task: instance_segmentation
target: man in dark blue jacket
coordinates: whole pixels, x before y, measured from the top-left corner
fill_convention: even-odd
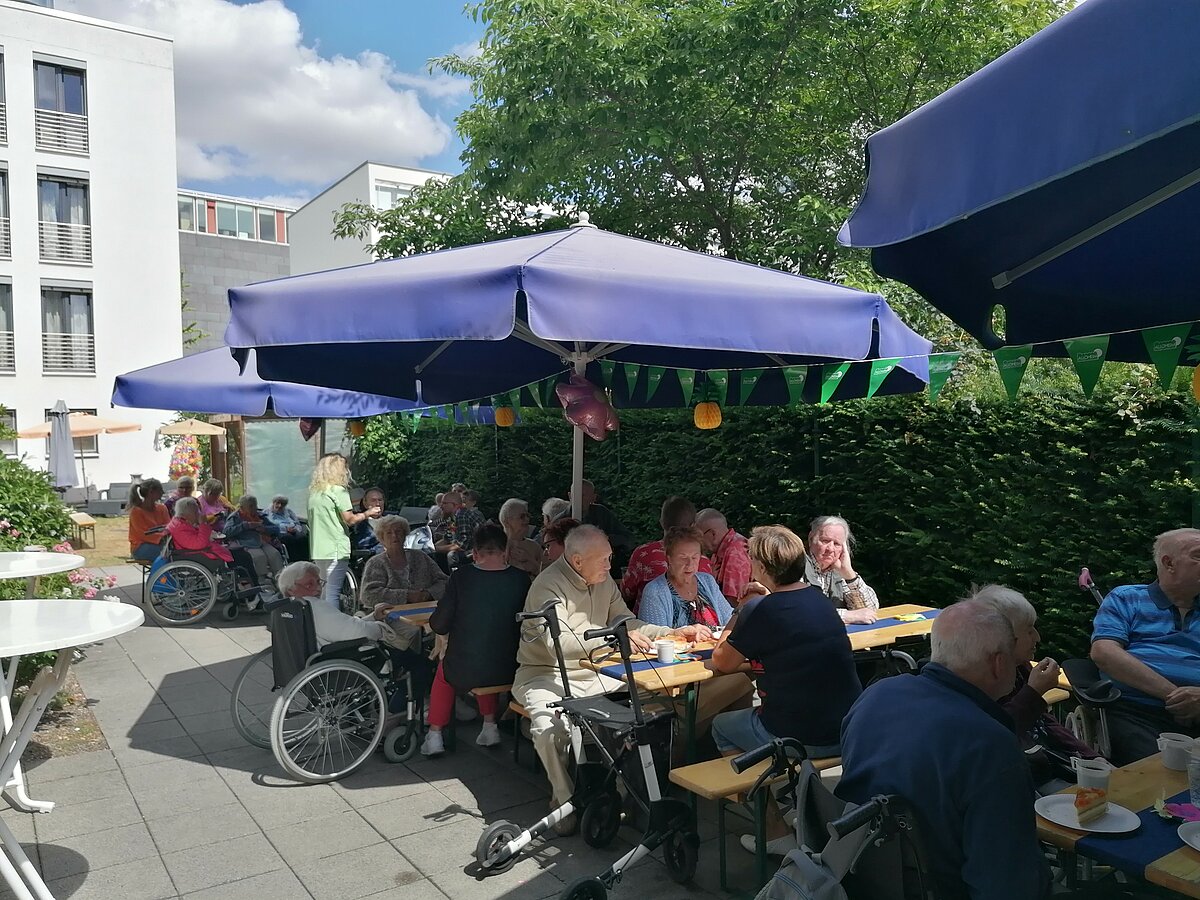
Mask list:
[[[940,612],[932,630],[932,659],[919,676],[899,676],[883,680],[862,693],[842,724],[843,776],[835,792],[845,800],[861,803],[880,793],[902,795],[912,807],[939,900],[1036,900],[1050,895],[1049,870],[1038,844],[1033,806],[1035,796],[1030,771],[1014,733],[1011,719],[994,700],[1011,690],[1015,668],[1015,637],[1009,621],[992,607],[975,601],[962,601]]]

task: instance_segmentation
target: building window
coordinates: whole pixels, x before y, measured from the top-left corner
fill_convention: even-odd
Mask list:
[[[95,373],[95,359],[92,299],[90,291],[79,289],[42,288],[43,335],[43,372],[48,373]]]
[[[196,198],[195,202],[196,206],[196,230],[200,232],[208,232],[208,215],[207,202],[203,199]]]
[[[17,428],[16,412],[0,407],[0,433],[16,432]],[[0,438],[0,453],[9,457],[16,457],[18,453],[17,446],[17,441],[15,437],[9,438]]]
[[[260,240],[273,242],[277,241],[276,230],[276,218],[274,209],[257,209],[258,223],[258,234]]]
[[[15,372],[15,342],[13,314],[12,285],[8,283],[0,283],[0,373],[10,374]]]
[[[7,123],[6,108],[4,56],[0,52],[0,143],[7,144]]]
[[[192,231],[196,230],[196,222],[195,215],[196,207],[195,200],[190,197],[181,195],[177,198],[178,216],[178,229],[184,231]]]
[[[87,114],[86,74],[83,70],[35,60],[35,147],[56,152],[87,154],[89,149]]]
[[[11,259],[11,233],[9,209],[8,174],[7,170],[0,169],[0,259]]]
[[[411,187],[391,182],[376,181],[375,186],[375,205],[377,209],[388,210],[395,206],[397,202],[410,196],[412,192]]]
[[[235,206],[232,203],[216,202],[216,216],[217,234],[225,236],[237,236],[237,219]]]
[[[98,457],[98,436],[77,437],[73,439],[74,449],[76,457],[83,456],[89,458]],[[70,413],[86,413],[94,416],[98,411],[94,408],[89,409],[71,408]],[[51,411],[47,408],[44,412],[44,421],[50,421]],[[45,454],[49,458],[49,439],[47,439]]]
[[[38,176],[39,215],[39,247],[41,260],[90,263],[92,258],[90,223],[89,188],[87,183],[81,180],[44,176]]]

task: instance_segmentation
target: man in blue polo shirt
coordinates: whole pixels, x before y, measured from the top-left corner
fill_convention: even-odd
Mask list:
[[[1194,737],[1200,736],[1200,604],[1200,529],[1186,528],[1165,532],[1157,537],[1153,550],[1158,579],[1151,584],[1116,587],[1108,594],[1095,618],[1090,658],[1121,688],[1122,698],[1107,708],[1112,762],[1122,766],[1157,752],[1157,736],[1164,731],[1181,732]]]

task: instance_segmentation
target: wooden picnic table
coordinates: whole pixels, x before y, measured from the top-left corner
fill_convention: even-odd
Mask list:
[[[1136,813],[1145,813],[1160,799],[1169,798],[1188,789],[1187,771],[1170,770],[1163,766],[1160,753],[1113,770],[1110,780],[1109,800]],[[1187,897],[1200,898],[1200,852],[1184,845],[1175,837],[1175,829],[1172,825],[1164,842],[1162,855],[1150,860],[1141,871],[1132,871],[1128,873],[1143,878],[1148,882],[1169,889]],[[1089,835],[1085,832],[1058,825],[1038,816],[1037,825],[1039,839],[1070,852],[1088,856],[1086,848],[1077,848],[1079,841]],[[1074,793],[1078,787],[1070,787],[1061,793]]]
[[[426,625],[437,606],[437,601],[430,601],[396,606],[388,613],[389,617],[398,615],[413,624]]]

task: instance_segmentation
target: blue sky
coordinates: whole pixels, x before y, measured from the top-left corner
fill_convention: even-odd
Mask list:
[[[471,100],[467,81],[428,72],[428,59],[451,52],[471,53],[484,31],[455,0],[56,0],[60,9],[122,22],[173,36],[175,53],[177,163],[180,186],[297,206],[366,159],[449,172],[460,172],[461,144],[454,133],[454,118]]]

